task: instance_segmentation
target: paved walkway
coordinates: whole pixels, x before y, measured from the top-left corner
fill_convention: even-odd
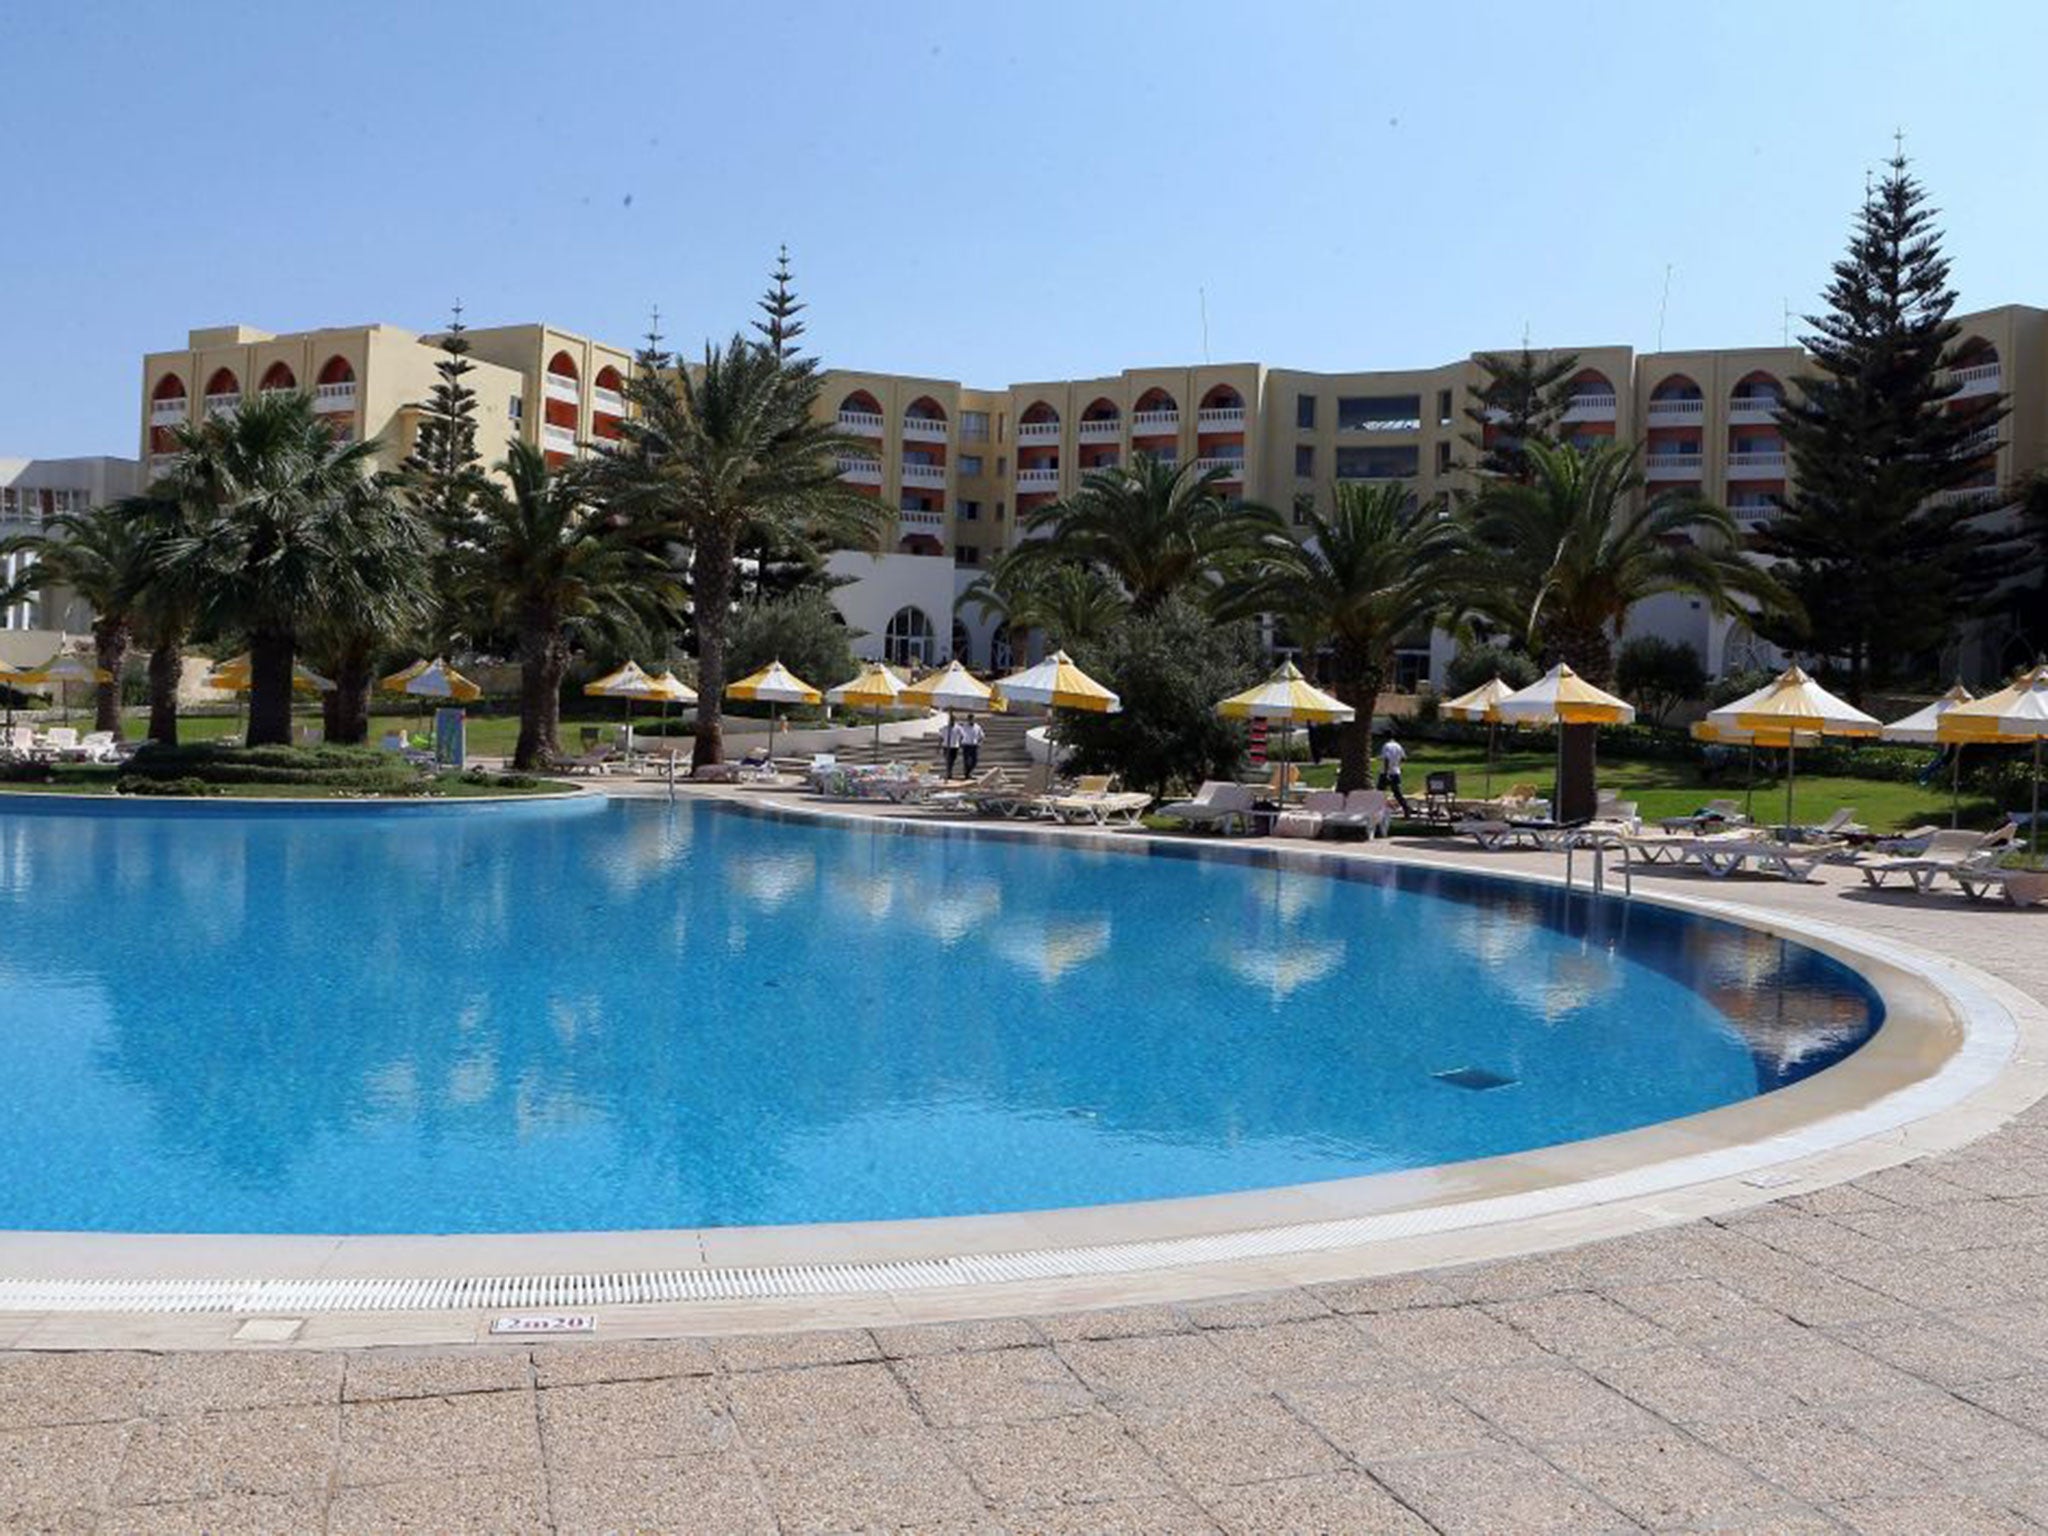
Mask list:
[[[1528,1258],[1195,1304],[921,1327],[513,1349],[0,1354],[0,1520],[9,1530],[490,1529],[761,1531],[1738,1531],[1991,1532],[2048,1529],[2048,1103],[1964,1149],[1722,1218]],[[1865,898],[1836,873],[1816,887],[1731,882],[1712,893],[1847,924],[1956,956],[2048,999],[2048,914],[1969,909],[1958,899]],[[1547,868],[1541,856],[1509,856],[1502,867]]]

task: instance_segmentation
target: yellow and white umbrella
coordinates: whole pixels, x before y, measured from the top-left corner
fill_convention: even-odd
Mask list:
[[[998,710],[1001,706],[992,686],[975,678],[956,657],[946,666],[903,688],[899,702],[905,707],[949,710],[972,713]]]
[[[1712,745],[1748,747],[1748,774],[1745,789],[1745,815],[1753,814],[1753,803],[1756,750],[1760,747],[1773,750],[1788,750],[1796,746],[1812,746],[1820,742],[1818,733],[1777,730],[1750,731],[1730,726],[1716,726],[1711,720],[1703,718],[1692,723],[1690,733],[1694,739]]]
[[[778,659],[745,678],[726,687],[724,697],[748,702],[766,702],[771,704],[771,726],[768,751],[771,764],[780,705],[788,703],[814,705],[823,702],[820,691],[795,676]]]
[[[459,702],[471,702],[483,696],[481,688],[448,665],[443,658],[417,661],[406,668],[381,680],[378,686],[381,690],[425,698],[447,698]]]
[[[60,653],[42,666],[17,675],[19,681],[38,686],[57,684],[59,691],[61,717],[68,720],[68,686],[72,683],[102,684],[112,680],[112,674],[81,655]]]
[[[1883,740],[1920,744],[1934,744],[1940,741],[1938,726],[1941,717],[1957,706],[1972,702],[1974,696],[1959,681],[1949,691],[1920,710],[1884,726],[1880,734]],[[1945,743],[1951,748],[1952,771],[1952,827],[1959,825],[1960,777],[1962,742]]]
[[[1035,665],[996,682],[993,696],[1003,704],[1016,703],[1036,704],[1049,710],[1073,709],[1091,713],[1117,713],[1122,709],[1119,697],[1083,672],[1063,650],[1058,650]],[[1057,767],[1057,753],[1053,728],[1053,716],[1049,714],[1047,729],[1047,766]]]
[[[698,701],[698,692],[677,678],[672,670],[665,671],[653,680],[658,691],[656,695],[665,703],[692,704]]]
[[[1491,777],[1496,756],[1497,734],[1501,719],[1497,705],[1515,691],[1499,677],[1495,676],[1480,686],[1441,704],[1440,711],[1454,719],[1487,723],[1489,727],[1484,793],[1490,799]]]
[[[222,691],[245,693],[253,691],[253,666],[250,656],[246,653],[215,664],[203,678],[204,686]],[[292,672],[293,692],[313,694],[335,691],[337,684],[295,661]]]
[[[2032,800],[2029,824],[2030,851],[2038,855],[2039,847],[2042,740],[2048,733],[2048,663],[2039,663],[2005,688],[1968,703],[1956,705],[1941,716],[1937,724],[1937,739],[1956,742],[2032,743]]]
[[[1809,733],[1819,736],[1877,737],[1883,723],[1828,691],[1795,664],[1763,688],[1710,712],[1706,719],[1715,729],[1756,732],[1766,739],[1774,732],[1786,732],[1787,769],[1786,824],[1788,832],[1794,823],[1793,800],[1796,771],[1796,748],[1800,737]]]
[[[879,732],[882,712],[896,706],[906,687],[895,674],[881,662],[869,662],[854,678],[827,691],[825,697],[832,703],[850,708],[865,708],[875,711],[873,753],[876,762],[880,757]]]
[[[1568,665],[1560,663],[1536,682],[1497,701],[1493,706],[1502,720],[1518,724],[1559,726],[1625,724],[1632,722],[1636,712],[1632,705],[1584,680]],[[1556,784],[1553,794],[1553,815],[1561,813],[1564,757],[1563,731],[1558,730]]]
[[[1269,679],[1253,688],[1224,699],[1216,707],[1218,715],[1231,719],[1260,719],[1287,724],[1342,724],[1356,719],[1356,710],[1307,681],[1291,659],[1287,661]],[[1284,804],[1292,760],[1283,757],[1281,795]]]
[[[586,696],[620,698],[626,701],[626,746],[630,750],[632,742],[632,705],[634,700],[655,700],[658,696],[656,680],[630,658],[621,667],[585,685],[583,691]]]

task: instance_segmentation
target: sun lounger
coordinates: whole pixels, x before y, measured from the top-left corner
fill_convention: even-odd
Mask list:
[[[1994,857],[2015,831],[2011,823],[1987,835],[1967,831],[1935,830],[1919,854],[1867,860],[1860,867],[1867,884],[1874,889],[1884,888],[1889,880],[1898,879],[1925,893],[1943,874],[1956,875]]]
[[[62,754],[68,760],[90,763],[109,763],[115,761],[118,755],[116,739],[111,731],[95,731],[84,734],[70,750]]]
[[[1734,799],[1711,799],[1696,812],[1686,816],[1664,818],[1660,824],[1666,833],[1695,832],[1743,827],[1748,825],[1748,818]]]
[[[2048,874],[2038,870],[2005,869],[1992,866],[1955,868],[1951,873],[1967,898],[1977,902],[2000,900],[2011,906],[2022,907],[2048,901]]]
[[[1386,792],[1375,789],[1359,789],[1348,792],[1343,810],[1324,819],[1327,830],[1363,830],[1368,838],[1388,836],[1391,826],[1391,798]]]
[[[1335,790],[1314,790],[1305,795],[1302,806],[1285,810],[1275,820],[1274,835],[1284,837],[1315,838],[1324,830],[1331,816],[1340,814],[1345,810],[1346,796]]]
[[[1001,816],[1010,819],[1037,814],[1037,808],[1052,788],[1053,774],[1050,764],[1032,763],[1020,784],[1012,785],[1006,783],[993,789],[973,794],[970,798],[977,814]]]
[[[1844,842],[1792,842],[1771,838],[1728,837],[1697,840],[1684,859],[1717,880],[1752,865],[1760,872],[1797,882],[1810,881],[1819,865],[1836,860],[1850,851]]]
[[[1191,800],[1168,803],[1158,808],[1156,815],[1177,819],[1191,826],[1215,826],[1227,834],[1233,822],[1246,830],[1250,829],[1253,804],[1253,787],[1227,781],[1205,781]]]
[[[1153,796],[1141,792],[1105,790],[1097,792],[1085,791],[1067,795],[1048,797],[1045,808],[1055,819],[1064,823],[1137,826],[1145,810],[1151,805]]]
[[[991,768],[982,771],[971,781],[936,790],[926,798],[925,805],[934,810],[956,813],[973,808],[973,800],[979,794],[997,792],[1004,788],[1008,776],[1002,768]]]
[[[595,775],[611,773],[618,758],[617,750],[611,746],[601,745],[576,757],[557,759],[551,766],[557,771],[573,774],[588,774]]]
[[[1511,820],[1495,817],[1477,817],[1455,823],[1454,835],[1471,836],[1483,851],[1494,852],[1525,845],[1541,848],[1551,845],[1546,842],[1547,835],[1568,830],[1549,823],[1529,820]]]
[[[78,748],[79,736],[76,728],[62,727],[50,727],[43,734],[43,745],[46,751],[54,756],[63,757],[74,752]]]

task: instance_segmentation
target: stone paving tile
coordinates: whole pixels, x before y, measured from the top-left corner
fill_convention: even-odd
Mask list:
[[[1981,1380],[1954,1387],[1957,1395],[2035,1433],[2048,1436],[2048,1370],[2035,1370],[2008,1376]],[[2043,1467],[2044,1476],[2048,1476],[2048,1467]]]
[[[1565,1292],[1491,1304],[1483,1308],[1489,1315],[1528,1336],[1542,1348],[1575,1361],[1590,1361],[1638,1350],[1666,1347],[1678,1341],[1672,1333],[1601,1294],[1589,1292]]]
[[[97,1536],[257,1536],[268,1533],[322,1530],[329,1515],[325,1490],[278,1495],[239,1495],[177,1503],[155,1503],[114,1508],[101,1515],[93,1527]]]
[[[280,1494],[325,1487],[335,1468],[340,1410],[337,1402],[198,1414],[177,1414],[149,1420],[134,1426],[112,1498],[117,1505],[218,1498],[238,1494]]]
[[[1215,1500],[1210,1509],[1220,1525],[1235,1536],[1261,1536],[1272,1531],[1370,1533],[1374,1536],[1427,1536],[1432,1527],[1369,1476],[1352,1470],[1265,1482],[1232,1489]]]
[[[1695,1341],[1737,1334],[1780,1319],[1783,1315],[1763,1306],[1709,1277],[1614,1288],[1604,1294],[1617,1304],[1662,1328],[1680,1340]]]
[[[21,1353],[0,1355],[0,1428],[130,1419],[141,1411],[143,1396],[159,1369],[158,1356],[119,1352],[100,1353]]]
[[[1840,1405],[1835,1411],[1839,1419],[1897,1457],[1928,1466],[1959,1487],[1983,1478],[2024,1476],[2048,1469],[2048,1439],[1976,1404],[1929,1389],[1905,1397]]]
[[[344,1360],[332,1354],[263,1351],[243,1353],[191,1352],[162,1356],[157,1371],[142,1395],[141,1412],[152,1415],[189,1413],[340,1401]]]
[[[562,1532],[667,1531],[699,1530],[726,1533],[773,1533],[776,1525],[750,1458],[738,1451],[710,1455],[614,1462],[595,1468],[555,1474],[551,1480],[554,1516]]]
[[[552,1529],[546,1487],[536,1472],[468,1475],[384,1483],[339,1489],[329,1509],[329,1536],[403,1536],[417,1532],[538,1532]]]
[[[1735,1419],[1762,1413],[1791,1411],[1798,1405],[1788,1392],[1690,1346],[1623,1356],[1592,1367],[1592,1374],[1654,1413],[1679,1424]]]
[[[1613,1439],[1654,1433],[1666,1427],[1662,1420],[1582,1370],[1565,1365],[1469,1373],[1443,1378],[1437,1385],[1513,1438],[1533,1446],[1569,1440]]]
[[[871,1331],[884,1358],[905,1359],[932,1355],[990,1351],[1042,1344],[1043,1336],[1024,1319],[1008,1318],[943,1324],[875,1328]]]
[[[865,1330],[820,1330],[778,1334],[746,1335],[712,1339],[711,1350],[719,1367],[732,1372],[877,1361],[882,1357],[873,1335]]]
[[[997,1512],[1001,1528],[1015,1536],[1211,1536],[1221,1528],[1190,1501],[1178,1496],[1109,1501],[1077,1506],[1007,1509]]]
[[[752,1445],[797,1443],[843,1435],[877,1435],[915,1430],[924,1424],[906,1392],[888,1366],[880,1363],[858,1363],[795,1371],[754,1373],[732,1378],[724,1384],[727,1404],[742,1435]]]
[[[1877,1496],[1829,1505],[1826,1512],[1848,1529],[1862,1536],[2019,1536],[2039,1529],[2014,1513],[1967,1495],[1945,1493],[1909,1496]]]
[[[709,1341],[700,1338],[658,1341],[607,1343],[594,1342],[540,1346],[532,1351],[534,1379],[541,1388],[609,1381],[654,1380],[675,1377],[708,1376],[717,1369]]]
[[[1047,1338],[1056,1342],[1115,1339],[1190,1331],[1194,1326],[1181,1309],[1164,1306],[1130,1306],[1031,1318],[1032,1325]]]
[[[1565,1444],[1546,1451],[1546,1458],[1560,1471],[1650,1529],[1693,1527],[1733,1517],[1752,1518],[1777,1506],[1791,1506],[1790,1496],[1702,1443],[1673,1431],[1652,1436],[1615,1441]]]
[[[93,1509],[101,1505],[119,1472],[130,1432],[126,1423],[84,1423],[0,1431],[0,1521],[29,1528],[72,1510]]]
[[[1692,1425],[1692,1434],[1797,1497],[1817,1504],[1873,1494],[1900,1494],[1927,1489],[1935,1480],[1925,1465],[1900,1458],[1829,1415],[1812,1409],[1732,1421],[1713,1421]]]
[[[1498,1434],[1479,1415],[1433,1386],[1385,1387],[1375,1385],[1340,1389],[1327,1388],[1288,1392],[1286,1402],[1342,1452],[1361,1462],[1376,1463],[1418,1456],[1468,1455],[1502,1448]]]
[[[706,1379],[678,1378],[549,1388],[537,1393],[539,1428],[550,1468],[595,1467],[619,1460],[706,1454],[730,1448],[738,1434],[718,1383]]]
[[[928,1357],[900,1362],[895,1369],[929,1423],[943,1427],[976,1424],[1015,1424],[1082,1411],[1094,1404],[1094,1397],[1052,1348],[1038,1347]]]
[[[1370,1470],[1399,1499],[1448,1536],[1500,1536],[1504,1533],[1588,1533],[1638,1530],[1639,1525],[1529,1452],[1504,1448],[1490,1454],[1397,1461]]]
[[[1369,1339],[1421,1372],[1447,1372],[1548,1362],[1554,1358],[1521,1333],[1475,1307],[1458,1307],[1383,1314],[1361,1319],[1358,1324]]]
[[[533,1472],[541,1466],[534,1398],[529,1392],[476,1393],[450,1398],[411,1399],[345,1404],[341,1411],[341,1455],[338,1478],[344,1486],[425,1479],[445,1479],[472,1473]]]
[[[1354,1281],[1325,1283],[1310,1286],[1306,1289],[1318,1302],[1339,1313],[1374,1313],[1450,1305],[1458,1300],[1451,1289],[1430,1274],[1405,1274]]]
[[[999,1506],[1012,1511],[1060,1505],[1153,1498],[1176,1493],[1175,1486],[1144,1446],[1114,1417],[1100,1411],[1020,1424],[983,1424],[945,1431],[943,1438],[953,1456],[985,1496]]]
[[[1059,1345],[1059,1355],[1089,1387],[1106,1396],[1140,1402],[1175,1404],[1197,1397],[1244,1395],[1257,1391],[1256,1384],[1223,1353],[1210,1334],[1188,1333],[1068,1342]]]
[[[1266,1327],[1328,1316],[1333,1309],[1306,1289],[1294,1289],[1282,1291],[1191,1303],[1182,1309],[1186,1319],[1198,1329],[1242,1329],[1252,1327]]]
[[[406,1349],[360,1351],[348,1356],[341,1394],[346,1401],[359,1401],[466,1394],[471,1392],[521,1390],[533,1384],[533,1363],[524,1351],[483,1350],[460,1353]]]
[[[1346,1462],[1329,1440],[1274,1396],[1258,1396],[1202,1402],[1179,1408],[1134,1409],[1123,1417],[1131,1432],[1183,1486],[1195,1490],[1340,1470]]]
[[[1787,1327],[1768,1333],[1708,1342],[1701,1348],[1712,1357],[1761,1379],[1779,1385],[1807,1404],[1907,1394],[1920,1385],[1914,1377],[1816,1330]]]
[[[1859,1325],[1832,1331],[1833,1336],[1845,1344],[1920,1379],[1949,1387],[2027,1373],[2032,1368],[2029,1356],[1938,1319],[1918,1316],[1899,1321]]]
[[[921,1431],[909,1434],[826,1440],[805,1445],[763,1448],[755,1453],[763,1488],[775,1518],[785,1532],[837,1532],[878,1527],[936,1527],[948,1522],[991,1524],[983,1499],[934,1433]]]
[[[1351,1319],[1332,1316],[1253,1329],[1233,1330],[1212,1335],[1218,1350],[1250,1379],[1272,1389],[1334,1383],[1402,1380],[1414,1375],[1414,1366],[1372,1339]]]

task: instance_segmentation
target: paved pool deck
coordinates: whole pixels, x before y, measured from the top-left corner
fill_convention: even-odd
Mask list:
[[[0,1320],[0,1386],[0,1527],[11,1530],[1368,1531],[1734,1531],[1991,1532],[2048,1529],[2048,1103],[2032,1103],[1968,1142],[1878,1171],[1690,1221],[1488,1262],[1135,1304],[1144,1283],[1103,1280],[1099,1302],[947,1323],[832,1326],[832,1310],[762,1309],[778,1331],[747,1333],[744,1304],[724,1304],[703,1336],[621,1340],[600,1313],[598,1340],[509,1346],[446,1344],[448,1321],[422,1318],[410,1344],[353,1347],[347,1318],[317,1318],[286,1347],[228,1341],[234,1320],[178,1318],[190,1350],[156,1317],[131,1320],[146,1349],[66,1347],[119,1341],[123,1318]],[[1876,943],[1944,955],[2048,1002],[2048,912],[1971,907],[1958,896],[1868,895],[1853,874],[1831,869],[1814,885],[1661,873],[1638,878],[1776,914],[1854,928]],[[1470,849],[1401,840],[1358,856],[1471,860]],[[1493,855],[1499,869],[1555,873],[1550,855]],[[371,1318],[358,1339],[406,1337]]]

